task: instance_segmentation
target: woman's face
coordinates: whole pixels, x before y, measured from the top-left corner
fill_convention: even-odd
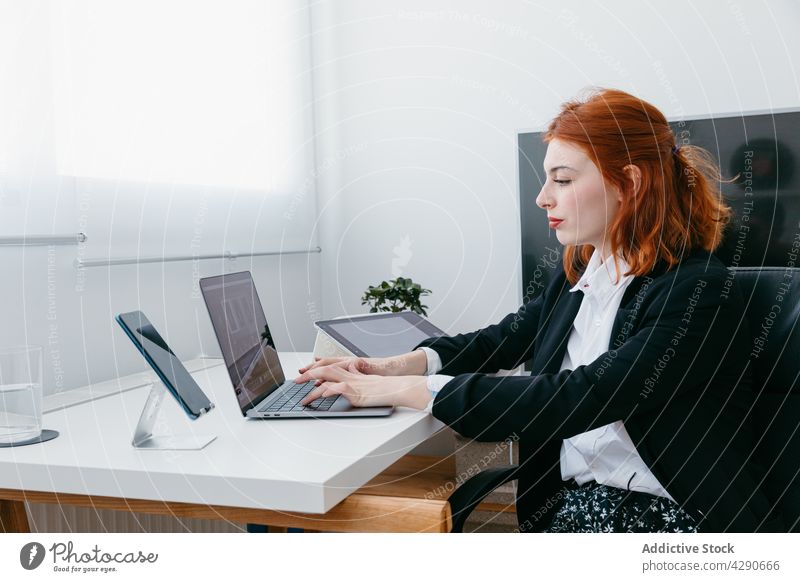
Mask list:
[[[589,244],[602,251],[603,259],[611,254],[610,243],[607,239],[608,228],[615,216],[621,202],[621,194],[618,189],[606,183],[593,161],[577,146],[567,142],[554,139],[549,143],[544,162],[546,181],[536,200],[536,204],[548,212],[549,228],[554,228],[559,242],[565,245],[576,245]]]

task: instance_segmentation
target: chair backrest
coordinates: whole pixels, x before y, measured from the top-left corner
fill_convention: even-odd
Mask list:
[[[753,373],[754,389],[758,395],[754,410],[754,421],[756,437],[755,462],[766,470],[763,486],[776,511],[782,518],[787,531],[800,532],[800,321],[800,268],[766,267],[738,267],[730,268],[743,293],[746,305],[746,314],[751,330],[753,341],[750,357]]]

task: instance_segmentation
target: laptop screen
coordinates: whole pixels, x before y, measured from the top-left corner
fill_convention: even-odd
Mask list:
[[[200,286],[224,360],[243,414],[256,405],[286,381],[271,334],[250,272],[240,272],[201,279]]]

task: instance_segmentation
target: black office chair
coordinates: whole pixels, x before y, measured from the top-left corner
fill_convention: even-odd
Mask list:
[[[754,459],[765,471],[762,488],[774,507],[768,520],[780,516],[786,532],[800,532],[800,268],[758,267],[731,268],[745,298],[746,312],[754,341],[758,339],[765,321],[773,321],[762,350],[752,361],[754,388],[757,394],[753,417],[756,437]],[[453,533],[462,533],[467,518],[481,501],[497,487],[515,479],[516,466],[485,470],[468,480],[452,493],[449,499],[453,518]],[[774,305],[781,305],[778,313]]]

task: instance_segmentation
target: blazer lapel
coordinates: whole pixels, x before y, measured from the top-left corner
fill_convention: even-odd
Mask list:
[[[555,373],[559,371],[563,360],[567,345],[569,334],[580,307],[583,297],[583,292],[577,292],[571,293],[566,286],[554,307],[549,314],[546,331],[543,335],[542,343],[535,352],[536,355],[533,370],[539,370],[537,373]]]
[[[630,333],[636,326],[642,301],[650,285],[656,277],[666,272],[668,266],[665,261],[659,259],[649,274],[634,277],[625,291],[615,318],[609,343],[609,350],[619,348],[627,340]]]
[[[555,305],[549,312],[541,342],[535,352],[532,370],[532,374],[545,373],[557,373],[560,369],[573,323],[578,312],[584,295],[582,292],[569,293],[569,286],[565,284]],[[653,280],[669,268],[664,260],[658,260],[649,274],[634,277],[624,294],[616,314],[608,349],[618,349],[627,339],[632,330],[636,327],[641,302]]]

